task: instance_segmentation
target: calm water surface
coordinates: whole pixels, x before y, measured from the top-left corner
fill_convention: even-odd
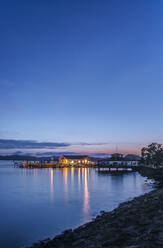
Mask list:
[[[70,169],[66,168],[60,169],[30,169],[14,168],[11,161],[0,161],[0,248],[18,248],[47,237],[52,237],[67,228],[73,228],[90,220],[102,210],[111,210],[116,207],[119,203],[132,198],[132,197],[140,195],[151,190],[152,186],[146,179],[136,172],[127,174],[119,175],[100,174],[94,169]]]

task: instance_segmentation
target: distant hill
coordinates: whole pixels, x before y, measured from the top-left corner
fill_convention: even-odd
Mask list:
[[[1,160],[14,160],[16,161],[21,160],[36,161],[46,160],[50,160],[50,157],[38,157],[34,156],[20,155],[6,155],[2,156],[1,154],[0,159]],[[54,159],[55,161],[55,159],[58,160],[58,159],[57,157],[53,157]]]
[[[141,159],[141,157],[137,155],[133,154],[129,154],[124,157],[126,159],[124,160],[132,161],[137,160],[135,161],[140,161]]]

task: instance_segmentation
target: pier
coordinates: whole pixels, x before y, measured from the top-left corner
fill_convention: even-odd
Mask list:
[[[140,166],[135,166],[119,165],[112,165],[106,166],[107,165],[103,166],[99,166],[98,168],[98,172],[101,173],[123,173],[127,172],[127,173],[131,172],[138,171],[139,167]]]
[[[20,162],[14,162],[14,166],[16,167],[23,168],[56,168],[57,164],[56,162],[48,162],[42,161],[44,162],[38,161],[22,161],[24,162],[20,161],[22,162],[18,161]]]

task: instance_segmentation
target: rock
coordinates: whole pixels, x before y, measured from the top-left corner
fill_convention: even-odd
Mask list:
[[[163,248],[163,189],[159,189],[139,197],[134,198],[133,200],[125,203],[120,204],[118,208],[110,212],[103,211],[93,221],[85,224],[84,225],[73,230],[72,229],[66,230],[60,235],[58,235],[52,240],[48,239],[36,244],[31,247],[34,248],[103,248],[101,247],[116,248]]]
[[[72,243],[72,247],[76,246],[79,247],[83,246],[85,243],[85,239],[78,239],[80,240],[76,240],[76,241]]]

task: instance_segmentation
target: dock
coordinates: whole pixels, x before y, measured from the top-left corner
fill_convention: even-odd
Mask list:
[[[97,170],[100,173],[127,173],[137,171],[139,167],[137,166],[133,166],[119,165],[120,166],[114,165],[111,165],[107,166],[99,166]]]
[[[14,162],[14,166],[16,167],[23,168],[56,168],[57,164],[56,162],[46,162],[36,161],[38,162],[34,161],[21,161],[17,162]]]

